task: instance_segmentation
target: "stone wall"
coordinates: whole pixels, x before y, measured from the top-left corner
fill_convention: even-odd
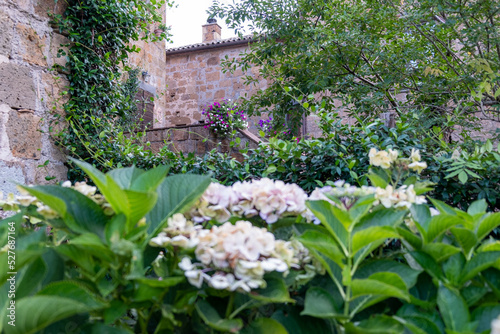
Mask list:
[[[165,66],[165,51],[166,45],[165,41],[154,43],[144,43],[142,40],[132,43],[142,50],[138,53],[133,53],[129,55],[129,66],[140,69],[139,78],[141,81],[140,88],[154,96],[154,127],[163,127],[168,125],[165,119],[164,111],[166,107],[166,89]],[[163,20],[165,23],[166,9],[162,7]],[[149,28],[153,33],[157,26],[150,26]],[[148,74],[143,76],[143,71]]]
[[[267,86],[266,80],[261,80],[258,86],[253,85],[249,86],[244,86],[244,75],[258,76],[258,68],[253,68],[246,73],[239,69],[232,73],[222,71],[221,61],[227,56],[229,59],[240,58],[240,54],[244,53],[248,47],[248,41],[243,40],[238,43],[226,46],[222,44],[214,44],[212,48],[197,48],[183,52],[177,52],[167,51],[165,71],[167,87],[165,117],[166,125],[193,124],[203,119],[201,112],[205,106],[216,101],[220,102],[225,99],[235,100],[241,96],[250,95]]]
[[[62,180],[66,178],[65,155],[54,144],[49,135],[49,126],[47,120],[53,112],[61,112],[63,100],[60,95],[67,83],[63,74],[51,70],[54,64],[64,65],[64,58],[57,58],[57,53],[61,43],[66,43],[67,39],[50,28],[47,11],[62,13],[64,9],[64,1],[44,0],[1,0],[0,5],[0,192],[15,192],[15,183],[27,184],[32,183],[42,184],[56,181],[48,181],[45,177]]]
[[[169,150],[174,152],[193,153],[197,155],[202,155],[210,150],[215,149],[222,153],[229,153],[235,158],[242,161],[243,157],[238,151],[243,148],[257,148],[259,139],[245,131],[237,133],[237,137],[241,140],[239,145],[230,148],[230,139],[221,139],[214,136],[209,130],[204,128],[204,124],[191,124],[193,125],[171,127],[159,128],[148,130],[146,136],[146,140],[150,142],[152,151],[157,152],[166,145]]]

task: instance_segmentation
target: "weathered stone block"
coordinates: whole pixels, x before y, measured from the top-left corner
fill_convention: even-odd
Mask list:
[[[217,100],[223,100],[225,97],[225,90],[218,90],[214,95],[214,99]]]
[[[8,56],[11,52],[12,38],[12,34],[13,26],[12,22],[8,16],[5,12],[1,11],[0,14],[0,54]]]
[[[53,33],[51,40],[50,49],[51,61],[51,65],[57,65],[61,67],[65,67],[67,62],[67,56],[62,56],[58,57],[58,53],[61,48],[68,55],[69,51],[68,47],[63,47],[60,45],[66,44],[70,43],[69,42],[68,38],[62,35],[55,33]]]
[[[4,103],[12,107],[16,108],[35,109],[37,97],[35,93],[32,76],[30,70],[25,67],[16,65],[9,63],[0,64],[0,84],[0,103]]]
[[[204,127],[200,126],[201,127],[195,127],[191,128],[192,133],[193,131],[192,138],[200,137],[198,138],[207,138],[211,135],[210,134],[208,127],[206,130]]]
[[[220,78],[220,72],[218,71],[214,72],[208,73],[206,75],[206,81],[218,81]]]
[[[207,60],[207,65],[212,66],[219,65],[220,61],[219,57],[212,57]]]
[[[147,131],[146,137],[148,141],[153,142],[163,142],[163,132],[161,131],[153,130],[149,130],[151,131]]]
[[[29,26],[23,25],[25,24],[18,23],[16,28],[21,40],[21,44],[23,45],[24,51],[22,55],[24,61],[28,62],[28,63],[40,66],[47,66],[47,58],[44,53],[46,45],[47,39],[46,37],[41,38],[35,30]]]
[[[33,183],[38,185],[47,184],[54,184],[63,181],[67,180],[67,168],[63,164],[59,162],[55,162],[51,161],[46,167],[37,167],[41,164],[36,161],[32,162],[25,162],[25,172],[28,176],[28,174],[35,176],[32,178],[27,176],[27,183]],[[47,176],[49,178],[56,178],[54,179],[46,180]]]
[[[16,188],[16,184],[26,184],[25,179],[22,167],[16,163],[0,161],[0,191],[4,193],[11,193],[20,194]]]
[[[48,0],[35,0],[35,14],[43,18],[49,18],[49,13],[57,14],[61,14],[62,15],[67,7],[67,1],[63,1],[59,0],[60,1]]]
[[[187,128],[183,129],[171,129],[171,137],[170,135],[171,140],[177,141],[181,141],[188,140],[189,138],[189,129]]]
[[[13,110],[11,110],[9,114],[9,119],[6,125],[6,130],[9,140],[10,148],[13,156],[21,158],[35,159],[39,159],[41,155],[42,139],[41,133],[39,130],[40,117],[35,116],[32,112],[24,112]]]

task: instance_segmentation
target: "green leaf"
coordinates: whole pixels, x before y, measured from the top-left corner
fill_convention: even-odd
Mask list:
[[[76,281],[58,281],[50,284],[43,288],[37,295],[54,296],[70,299],[83,304],[93,310],[101,309],[107,306],[107,303],[91,291],[85,286],[81,283]]]
[[[461,274],[460,283],[464,284],[471,279],[472,279],[480,272],[496,264],[500,263],[500,251],[494,251],[490,252],[485,252],[479,253],[472,258],[465,266]]]
[[[475,201],[468,207],[467,212],[469,215],[473,216],[477,214],[483,214],[486,212],[487,208],[487,204],[485,199],[482,199]]]
[[[155,206],[156,202],[158,196],[156,192],[141,192],[121,189],[119,185],[107,174],[107,190],[109,193],[105,196],[108,201],[114,210],[116,214],[122,213],[126,216],[127,220],[126,226],[128,231]]]
[[[422,268],[434,278],[438,279],[442,279],[443,278],[443,274],[440,267],[433,257],[421,251],[412,251],[414,252],[410,252],[410,254],[418,263]]]
[[[206,301],[201,299],[196,302],[195,307],[198,313],[201,318],[207,325],[216,330],[227,332],[237,332],[243,327],[243,323],[241,319],[222,319],[215,309]]]
[[[459,278],[464,266],[466,261],[465,256],[461,253],[457,253],[450,257],[447,261],[443,263],[442,267],[447,279],[454,284],[458,283]]]
[[[179,277],[170,277],[162,278],[161,280],[157,279],[142,278],[134,279],[134,281],[151,287],[166,288],[174,286],[180,283],[185,281],[185,277],[181,276]]]
[[[432,198],[429,198],[432,203],[438,211],[442,214],[452,215],[456,215],[456,213],[454,209],[450,206],[443,202]]]
[[[343,261],[345,257],[336,244],[336,241],[332,237],[327,234],[322,233],[318,231],[313,230],[309,230],[296,239],[309,249],[313,249],[326,256],[330,259],[336,263],[337,263],[342,269],[344,265]]]
[[[461,171],[458,175],[458,177],[459,181],[463,184],[466,184],[468,180],[468,177],[466,172],[465,171]]]
[[[22,187],[27,191],[57,212],[63,219],[63,221],[70,230],[79,233],[91,232],[96,234],[100,237],[104,236],[104,228],[105,224],[108,219],[99,206],[94,201],[75,190],[53,185],[44,186]]]
[[[361,218],[352,231],[355,233],[362,230],[366,228],[378,226],[387,226],[394,227],[400,224],[403,220],[406,214],[406,210],[399,210],[384,208],[382,208],[371,212]]]
[[[330,233],[337,241],[343,250],[345,255],[347,254],[348,236],[347,230],[341,220],[336,216],[340,214],[340,210],[336,208],[331,204],[326,201],[321,200],[319,201],[309,201],[305,203],[313,213],[322,223],[325,227]],[[346,216],[341,216],[341,219],[344,220]]]
[[[318,287],[312,287],[307,290],[305,298],[304,306],[304,310],[299,314],[312,316],[318,318],[344,318],[345,316],[337,310],[335,302],[330,294],[325,289]]]
[[[382,272],[391,272],[396,274],[404,280],[405,284],[408,288],[412,287],[416,284],[418,276],[423,270],[415,270],[404,264],[400,262],[389,260],[380,259],[380,260],[365,261],[357,270],[353,278],[361,278],[359,279],[367,278],[375,273]]]
[[[431,256],[438,263],[443,261],[447,259],[451,256],[461,251],[460,250],[460,249],[451,245],[443,243],[434,242],[434,243],[427,244],[422,247],[422,251],[423,251]]]
[[[111,171],[106,174],[106,178],[111,177],[118,186],[122,189],[132,189],[132,185],[135,181],[139,179],[139,177],[145,173],[145,171],[134,166],[130,167],[124,168],[118,168]]]
[[[380,272],[373,274],[367,279],[356,279],[352,280],[352,296],[353,298],[364,295],[376,295],[388,297],[394,297],[402,299],[406,301],[410,300],[408,289],[403,279],[397,274],[390,272]]]
[[[489,215],[481,221],[479,223],[477,227],[476,235],[478,240],[481,240],[487,236],[492,231],[497,227],[500,226],[500,213],[495,213]]]
[[[458,243],[463,250],[464,254],[467,258],[469,258],[469,254],[471,254],[471,252],[476,245],[478,240],[477,239],[475,234],[470,230],[463,228],[452,227],[450,230],[455,237]]]
[[[272,278],[268,278],[266,281],[267,284],[265,288],[255,290],[250,293],[249,296],[254,299],[270,303],[294,303],[295,301],[291,299],[289,294],[288,289],[283,279]]]
[[[461,224],[463,222],[455,214],[454,216],[445,214],[440,214],[432,217],[429,223],[429,227],[427,233],[427,242],[431,242],[451,227]]]
[[[190,208],[201,196],[205,190],[209,185],[211,181],[210,177],[206,176],[192,175],[175,175],[166,178],[160,185],[157,190],[158,196],[158,200],[154,208],[146,215],[146,219],[148,226],[148,233],[151,237],[157,235],[160,230],[164,228],[168,218],[175,213],[183,212]]]
[[[410,209],[411,215],[415,222],[418,223],[417,226],[420,225],[419,231],[425,236],[428,229],[428,226],[431,219],[431,215],[430,210],[428,206],[423,204],[419,205],[417,205],[413,204]]]
[[[366,320],[361,321],[359,324],[355,325],[351,322],[346,324],[345,329],[345,334],[400,334],[404,332],[404,327],[401,323],[394,319],[388,316],[382,315],[376,315]]]
[[[458,332],[465,328],[466,324],[470,321],[470,316],[467,305],[464,300],[457,291],[448,288],[444,286],[440,286],[438,290],[437,305],[447,329],[453,330]]]
[[[293,307],[287,307],[285,306],[276,311],[272,316],[272,318],[280,322],[286,329],[289,334],[317,333],[330,333],[328,324],[327,326],[327,321],[303,315],[301,316],[297,308]]]
[[[373,185],[373,186],[378,187],[385,189],[387,187],[388,183],[385,179],[377,174],[373,173],[368,173],[367,175]]]
[[[17,283],[15,295],[16,295],[16,301],[31,294],[35,289],[39,289],[43,279],[47,272],[47,266],[40,256],[38,257],[25,269],[22,276],[16,278],[16,283]]]
[[[248,327],[244,328],[241,332],[243,334],[288,334],[288,333],[284,326],[277,321],[273,319],[269,318],[259,318],[256,320],[252,321]]]
[[[39,331],[51,324],[74,315],[91,311],[93,308],[72,299],[55,296],[36,295],[31,297],[24,298],[16,301],[16,326],[11,326],[6,323],[10,320],[6,316],[6,312],[4,309],[2,315],[3,327],[6,334],[31,334]]]
[[[355,254],[361,249],[367,245],[374,242],[376,243],[385,241],[386,239],[399,237],[396,231],[393,227],[385,226],[376,226],[374,227],[366,228],[354,234],[352,241],[352,254]]]
[[[159,185],[163,182],[166,175],[170,167],[171,166],[160,166],[153,169],[149,170],[142,174],[134,180],[132,182],[130,189],[143,192],[155,191]]]
[[[480,306],[473,311],[472,316],[472,320],[478,322],[478,327],[476,328],[476,332],[483,333],[483,332],[491,330],[491,325],[493,320],[497,318],[500,314],[500,305],[490,305]],[[491,332],[494,333],[494,331]]]

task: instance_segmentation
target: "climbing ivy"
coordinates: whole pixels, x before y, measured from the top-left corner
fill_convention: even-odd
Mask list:
[[[134,97],[138,84],[137,69],[132,70],[128,64],[129,54],[141,51],[132,41],[158,42],[169,38],[168,29],[158,36],[151,32],[162,23],[162,16],[160,11],[164,5],[172,7],[172,0],[151,0],[146,2],[138,0],[67,0],[68,5],[64,15],[54,15],[53,20],[61,32],[67,35],[70,42],[67,53],[60,49],[60,56],[67,56],[68,61],[65,70],[68,74],[70,98],[65,105],[65,119],[68,125],[67,129],[57,135],[57,141],[70,155],[97,165],[108,163],[103,157],[113,139],[110,134],[128,130],[134,126],[134,117],[130,116],[136,109]],[[73,175],[70,168],[69,178],[73,179],[77,175]],[[124,72],[128,72],[128,80],[124,80]]]

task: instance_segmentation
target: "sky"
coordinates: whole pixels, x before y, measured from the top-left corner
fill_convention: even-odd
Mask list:
[[[208,16],[206,12],[212,3],[212,0],[176,0],[177,8],[169,9],[167,11],[166,25],[172,27],[171,29],[173,44],[167,44],[167,48],[175,47],[192,44],[201,43],[202,39],[202,30],[201,26],[206,23]],[[234,31],[228,28],[223,21],[219,19],[218,22],[222,29],[222,39],[229,38],[235,36]],[[232,3],[232,0],[223,0],[224,3]]]

